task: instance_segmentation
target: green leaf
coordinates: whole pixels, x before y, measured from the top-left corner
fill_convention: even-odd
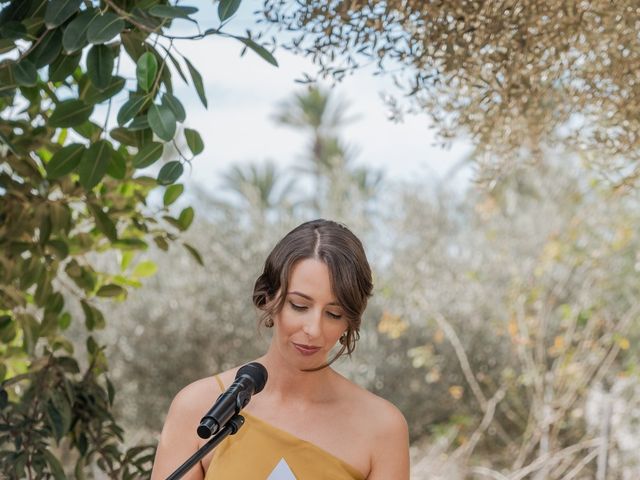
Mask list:
[[[106,284],[99,288],[96,295],[102,297],[113,297],[121,295],[126,293],[125,289],[118,285],[112,284]]]
[[[89,121],[86,121],[81,124],[73,126],[73,130],[83,137],[93,142],[98,140],[102,134],[102,128],[93,122]]]
[[[58,325],[61,330],[66,330],[70,325],[72,318],[70,314],[71,313],[65,312],[60,316],[58,321]]]
[[[139,278],[148,277],[154,275],[158,269],[157,264],[152,261],[143,261],[138,263],[132,273],[132,276]]]
[[[50,82],[58,82],[64,80],[75,71],[80,62],[81,56],[81,52],[69,55],[60,55],[53,63],[49,65],[48,76]]]
[[[134,96],[129,99],[120,109],[117,116],[117,121],[120,126],[125,124],[135,116],[143,107],[148,100],[148,97],[142,96]]]
[[[118,127],[110,131],[110,136],[122,144],[134,147],[140,147],[151,142],[153,134],[152,134],[151,130],[133,130],[128,127]]]
[[[126,82],[124,78],[119,76],[114,76],[109,83],[104,89],[99,89],[90,82],[88,82],[88,87],[81,96],[81,99],[87,103],[92,104],[96,104],[101,103],[111,98],[121,91],[124,87]]]
[[[201,153],[204,149],[204,145],[200,135],[196,130],[185,128],[184,133],[187,143],[193,155],[197,155]]]
[[[175,135],[176,129],[176,117],[170,108],[164,105],[152,104],[147,115],[147,117],[149,124],[153,132],[160,138],[165,141],[171,141]]]
[[[90,203],[88,207],[91,213],[94,218],[96,226],[100,232],[102,232],[109,240],[113,241],[117,241],[117,231],[115,225],[111,219],[102,209],[99,205],[94,204]]]
[[[200,74],[191,63],[187,58],[183,57],[186,63],[192,79],[194,86],[201,101],[203,105],[207,108],[208,104],[205,92],[202,78]]]
[[[78,11],[82,0],[52,0],[48,3],[44,18],[46,27],[52,29],[61,25],[69,18]]]
[[[185,248],[192,256],[197,262],[199,264],[204,267],[204,263],[202,258],[200,254],[197,249],[194,248],[194,247],[187,243],[182,243]]]
[[[163,46],[162,47],[165,51],[169,59],[170,59],[176,70],[182,79],[185,83],[185,84],[189,84],[188,83],[187,79],[183,71],[181,66],[175,57],[171,54],[170,50]]]
[[[56,128],[61,128],[72,127],[83,123],[88,120],[93,110],[93,105],[88,105],[80,100],[66,100],[57,104],[55,111],[53,113],[49,119],[49,126]]]
[[[94,44],[99,44],[106,43],[120,33],[124,29],[125,25],[124,21],[115,14],[111,12],[108,12],[95,18],[89,26],[86,33],[88,42]]]
[[[181,176],[183,172],[183,168],[182,164],[178,161],[171,161],[164,165],[161,169],[158,175],[158,183],[161,185],[169,185],[173,183]]]
[[[9,21],[0,26],[0,36],[4,38],[4,39],[13,40],[21,39],[27,37],[27,30],[24,24],[18,21]]]
[[[183,209],[179,216],[178,221],[180,225],[181,230],[187,230],[191,224],[194,218],[194,211],[192,207],[187,207]]]
[[[221,22],[223,22],[232,16],[238,9],[241,3],[241,0],[220,0],[218,7],[218,15]]]
[[[64,470],[59,460],[48,450],[44,450],[43,455],[49,465],[51,472],[53,476],[54,480],[67,480]]]
[[[126,161],[123,155],[118,151],[112,151],[111,161],[109,163],[107,170],[107,174],[113,178],[120,180],[124,180],[126,173]]]
[[[178,122],[183,122],[186,118],[186,113],[184,108],[180,101],[173,95],[169,93],[165,93],[162,98],[161,103],[171,109],[175,116]]]
[[[163,5],[155,5],[149,9],[149,13],[154,16],[161,18],[165,18],[169,19],[180,18],[196,22],[187,15],[189,15],[197,12],[199,10],[195,7]]]
[[[274,66],[278,67],[278,63],[271,53],[262,46],[258,44],[253,40],[249,38],[245,37],[233,36],[237,39],[243,43],[249,48],[255,52],[266,61]]]
[[[72,417],[72,410],[66,397],[61,391],[54,391],[50,399],[47,403],[47,414],[50,424],[53,428],[54,436],[58,442],[66,435],[70,428]]]
[[[145,40],[148,34],[146,32],[138,30],[131,30],[129,31],[125,31],[121,33],[121,39],[125,50],[135,63],[146,50]]]
[[[85,151],[84,145],[75,143],[64,147],[54,154],[53,156],[45,166],[48,178],[53,179],[58,178],[73,171],[79,164]]]
[[[175,184],[167,187],[164,194],[163,198],[163,202],[164,206],[168,206],[175,202],[184,191],[184,186],[181,184]]]
[[[134,157],[133,160],[133,166],[136,168],[144,168],[156,162],[162,155],[164,146],[160,143],[156,142],[153,142],[143,147]]]
[[[107,140],[101,140],[94,143],[83,155],[79,168],[80,182],[83,187],[88,191],[98,184],[105,174],[111,159],[112,151],[112,146]]]
[[[86,61],[87,69],[87,74],[92,83],[99,89],[104,89],[108,87],[111,81],[114,64],[114,54],[111,47],[103,45],[94,45],[89,51]]]
[[[139,87],[143,90],[147,92],[150,90],[154,83],[158,69],[158,65],[156,57],[151,52],[146,52],[140,56],[137,62],[136,71],[136,75]]]
[[[15,79],[18,85],[25,86],[35,86],[37,82],[38,77],[37,70],[35,66],[31,61],[27,59],[23,59],[18,63],[13,66],[13,71]]]
[[[133,131],[144,130],[150,128],[149,125],[146,115],[142,115],[137,117],[136,117],[130,122],[128,126],[127,125],[128,130]]]
[[[91,9],[81,13],[68,24],[64,31],[62,41],[63,48],[66,53],[72,53],[83,48],[88,43],[87,38],[87,30],[94,19],[99,18],[96,10]]]
[[[111,405],[113,405],[114,400],[116,391],[112,383],[109,379],[109,378],[105,376],[105,380],[106,380],[109,403]]]
[[[59,28],[49,32],[27,57],[33,62],[38,69],[43,67],[53,62],[59,55],[62,49],[62,33]]]

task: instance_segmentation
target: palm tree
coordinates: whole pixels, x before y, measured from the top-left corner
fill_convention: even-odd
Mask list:
[[[309,152],[303,156],[304,163],[297,168],[301,172],[312,175],[316,193],[311,200],[312,208],[319,215],[326,208],[335,214],[341,214],[341,206],[351,187],[352,162],[355,152],[339,138],[339,130],[354,118],[347,118],[348,103],[337,100],[327,91],[314,86],[304,92],[296,94],[289,100],[283,103],[275,117],[277,122],[300,130],[310,135]]]
[[[273,161],[268,160],[261,163],[255,162],[243,165],[232,165],[223,175],[224,187],[240,198],[254,215],[264,219],[268,215],[279,210],[293,208],[294,203],[291,199],[293,179],[287,179]]]

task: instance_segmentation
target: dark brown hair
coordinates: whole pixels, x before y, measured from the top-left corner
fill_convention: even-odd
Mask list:
[[[318,369],[328,366],[343,354],[349,355],[354,351],[359,335],[361,318],[373,289],[371,270],[361,242],[346,226],[330,220],[319,219],[300,224],[280,240],[266,259],[263,272],[254,283],[253,304],[262,311],[260,323],[267,322],[284,307],[291,272],[295,264],[304,259],[317,259],[326,264],[330,273],[331,288],[344,312],[347,322],[346,338],[339,351],[332,360]],[[274,298],[279,290],[281,293],[279,298]]]

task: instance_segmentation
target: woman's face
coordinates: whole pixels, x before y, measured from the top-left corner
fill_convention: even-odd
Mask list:
[[[330,351],[347,328],[347,320],[332,291],[329,270],[326,264],[315,259],[304,259],[295,264],[290,275],[288,292],[282,292],[286,297],[282,310],[274,317],[275,334],[273,340],[282,356],[304,369],[316,367],[326,362]]]

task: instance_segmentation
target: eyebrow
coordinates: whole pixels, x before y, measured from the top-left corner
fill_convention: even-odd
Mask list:
[[[289,294],[293,294],[298,295],[308,300],[313,301],[313,298],[303,293],[296,291],[291,291],[287,293]],[[337,303],[335,302],[331,302],[326,305],[329,305],[336,306],[340,307],[341,306]]]

